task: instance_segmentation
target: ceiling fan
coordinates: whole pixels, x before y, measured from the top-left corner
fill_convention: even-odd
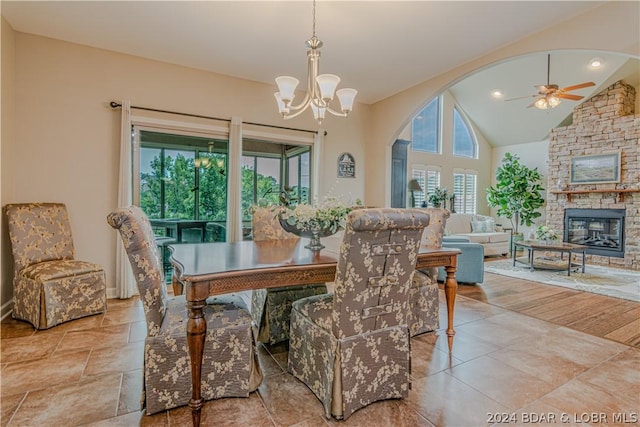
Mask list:
[[[554,108],[561,103],[561,99],[575,100],[579,100],[583,98],[583,96],[571,94],[567,93],[567,92],[587,87],[594,86],[595,82],[587,82],[571,86],[560,88],[555,84],[550,84],[550,54],[548,54],[547,63],[547,84],[543,85],[535,86],[537,90],[537,94],[531,95],[505,100],[505,102],[520,99],[532,97],[539,97],[533,103],[527,106],[528,109],[534,106],[540,109]]]

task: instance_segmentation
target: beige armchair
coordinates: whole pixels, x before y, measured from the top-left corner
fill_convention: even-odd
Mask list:
[[[5,205],[5,210],[14,263],[13,288],[13,317],[30,322],[36,329],[47,329],[64,322],[104,312],[107,307],[105,274],[102,266],[94,263],[74,259],[74,247],[66,205],[59,203],[25,203]]]
[[[293,301],[313,295],[325,294],[327,290],[326,284],[314,284],[300,286],[252,290],[252,316],[254,321],[259,327],[258,340],[272,345],[289,339],[290,312]],[[252,219],[253,241],[260,241],[278,239],[299,239],[299,237],[284,230],[277,219],[278,207],[257,207],[253,209]]]
[[[348,216],[337,265],[334,293],[306,298],[294,302],[292,311],[288,363],[289,371],[308,386],[322,403],[327,418],[347,419],[354,411],[378,400],[407,397],[410,387],[409,295],[423,229],[429,222],[429,214],[416,209],[386,209],[355,209]]]
[[[147,415],[187,404],[191,397],[191,368],[185,331],[188,318],[185,296],[169,297],[163,279],[162,263],[148,218],[138,206],[117,209],[108,215],[107,222],[119,232],[134,273],[146,317],[147,331],[144,350],[143,387],[143,397]],[[246,397],[259,386],[262,376],[256,353],[251,317],[242,299],[237,294],[226,294],[207,299],[207,305],[203,310],[207,328],[201,374],[203,399],[208,400],[226,397]]]

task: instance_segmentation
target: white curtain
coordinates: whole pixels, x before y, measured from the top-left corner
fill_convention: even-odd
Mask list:
[[[235,167],[232,174],[228,174],[227,201],[227,241],[236,242],[243,240],[242,229],[242,214],[241,209],[235,207],[241,207],[241,167]],[[229,164],[238,166],[241,164],[242,152],[242,143],[243,135],[241,118],[234,116],[231,120],[229,140],[229,151],[228,158]]]
[[[121,101],[121,126],[120,151],[118,201],[118,207],[124,207],[132,204],[132,141],[131,108],[130,101]],[[129,261],[121,239],[118,236],[118,242],[116,246],[116,297],[124,299],[129,298],[138,293]]]
[[[317,203],[321,201],[318,199],[318,195],[320,192],[320,165],[324,164],[322,162],[324,147],[325,133],[324,129],[319,128],[315,135],[314,140],[312,169],[312,182],[313,184],[311,198],[312,203]]]

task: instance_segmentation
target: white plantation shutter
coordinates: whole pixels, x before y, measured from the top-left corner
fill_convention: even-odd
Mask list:
[[[440,187],[440,170],[430,166],[427,170],[427,179],[426,194],[430,194],[434,193],[436,187]]]
[[[454,193],[456,197],[455,200],[455,211],[458,213],[476,213],[477,199],[476,192],[477,194],[477,175],[475,171],[470,171],[458,170],[454,172]]]

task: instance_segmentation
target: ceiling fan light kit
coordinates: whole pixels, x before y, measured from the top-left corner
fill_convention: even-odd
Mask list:
[[[293,100],[295,96],[295,90],[299,83],[298,79],[288,76],[280,76],[275,79],[279,91],[274,94],[278,108],[284,119],[290,119],[298,116],[308,108],[312,110],[315,119],[320,125],[327,111],[333,115],[341,117],[346,117],[353,107],[357,90],[350,88],[336,89],[340,81],[340,77],[333,74],[319,74],[320,47],[324,44],[316,36],[315,0],[313,0],[313,30],[312,37],[305,43],[308,48],[307,57],[308,74],[307,79],[307,90],[304,98],[298,105],[293,105]],[[340,111],[335,110],[328,105],[333,100],[334,95],[338,97],[340,105]]]

